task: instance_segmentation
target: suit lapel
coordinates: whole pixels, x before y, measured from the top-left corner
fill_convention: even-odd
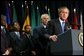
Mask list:
[[[57,19],[56,22],[56,27],[59,27],[57,28],[60,34],[62,31],[62,29],[59,19]]]
[[[68,23],[66,21],[65,26],[65,31],[69,30],[67,29],[68,27]]]
[[[15,38],[17,41],[20,40],[20,36],[19,38],[15,32],[14,33]]]

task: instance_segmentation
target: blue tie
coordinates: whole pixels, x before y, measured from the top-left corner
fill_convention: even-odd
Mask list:
[[[62,33],[64,33],[64,30],[65,22],[62,22]]]

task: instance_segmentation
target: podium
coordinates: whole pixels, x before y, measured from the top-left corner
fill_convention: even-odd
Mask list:
[[[58,34],[58,38],[56,42],[51,41],[50,44],[50,51],[52,55],[83,55],[83,34],[83,30],[77,30],[71,29],[67,31],[66,32],[59,35]],[[82,35],[79,34],[81,34],[82,32]]]

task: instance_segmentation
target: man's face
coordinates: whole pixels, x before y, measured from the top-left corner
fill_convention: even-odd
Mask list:
[[[17,21],[16,23],[15,21],[14,26],[16,29],[17,30],[19,31],[20,29],[19,23]]]
[[[1,24],[6,27],[7,27],[7,24],[5,19],[3,19],[5,18],[1,19]]]
[[[69,14],[69,13],[68,9],[65,8],[64,10],[63,8],[59,15],[62,20],[66,20],[68,18]]]
[[[42,22],[45,26],[46,25],[47,25],[49,17],[46,15],[44,17],[43,15]]]
[[[30,32],[31,31],[31,27],[30,26],[26,26],[25,30],[26,32]]]

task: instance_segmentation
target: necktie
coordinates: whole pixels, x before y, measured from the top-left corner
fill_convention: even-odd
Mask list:
[[[62,22],[62,33],[64,33],[64,30],[65,22]]]

